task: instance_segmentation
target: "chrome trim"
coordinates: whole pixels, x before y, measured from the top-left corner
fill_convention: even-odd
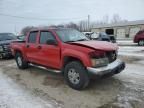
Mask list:
[[[49,71],[57,73],[61,73],[61,71],[60,70],[52,69],[41,66],[40,66],[30,63],[30,65],[36,67]]]
[[[56,73],[60,73],[61,71],[60,70],[50,69],[46,68],[46,70],[51,71]]]
[[[97,68],[89,67],[87,67],[88,72],[90,72],[97,75],[101,75],[111,72],[111,70],[117,67],[121,64],[124,63],[120,60],[119,59],[115,60],[115,61],[111,63],[106,66]]]

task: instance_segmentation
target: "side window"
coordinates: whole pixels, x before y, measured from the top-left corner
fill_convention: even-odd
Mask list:
[[[40,34],[40,44],[46,44],[47,40],[55,40],[55,39],[52,33],[47,31],[42,31]]]
[[[36,40],[38,31],[34,31],[36,32],[30,32],[29,38],[28,39],[28,43],[36,43]]]

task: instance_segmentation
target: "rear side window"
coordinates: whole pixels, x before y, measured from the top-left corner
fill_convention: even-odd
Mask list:
[[[36,43],[36,40],[38,31],[34,31],[36,32],[30,32],[30,34],[28,40],[29,43]]]
[[[47,31],[42,31],[40,34],[40,44],[46,44],[47,40],[55,40],[55,39],[52,33]]]

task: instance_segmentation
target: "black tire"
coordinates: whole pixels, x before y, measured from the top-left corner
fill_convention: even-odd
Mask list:
[[[28,62],[24,60],[22,54],[18,52],[17,52],[15,56],[15,58],[17,65],[19,69],[24,69],[28,68]],[[19,61],[20,60],[22,61]],[[20,62],[21,62],[21,63],[20,64]]]
[[[144,40],[139,40],[138,43],[139,46],[144,46]]]
[[[89,78],[87,72],[87,70],[85,68],[80,62],[76,61],[73,61],[69,63],[65,66],[64,73],[64,77],[68,85],[72,88],[76,90],[81,90],[88,86],[89,82]],[[78,83],[74,84],[75,83],[71,83],[73,82],[69,79],[72,79],[68,77],[71,76],[69,74],[71,71],[71,69],[74,69],[75,71],[79,76],[78,81],[79,79],[79,83],[77,80]]]

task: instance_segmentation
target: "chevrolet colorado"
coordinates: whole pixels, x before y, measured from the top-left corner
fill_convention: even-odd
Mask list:
[[[98,41],[94,41],[90,40],[84,35],[78,31],[73,29],[59,28],[36,28],[32,30],[31,30],[26,37],[25,41],[15,42],[11,43],[11,50],[15,58],[18,68],[23,69],[28,68],[28,64],[30,63],[42,66],[54,72],[60,72],[63,74],[66,81],[69,86],[74,89],[79,90],[80,90],[88,86],[90,79],[98,76],[101,77],[107,75],[113,75],[121,72],[125,67],[125,63],[117,58],[117,52],[118,48],[115,44],[107,42]]]

